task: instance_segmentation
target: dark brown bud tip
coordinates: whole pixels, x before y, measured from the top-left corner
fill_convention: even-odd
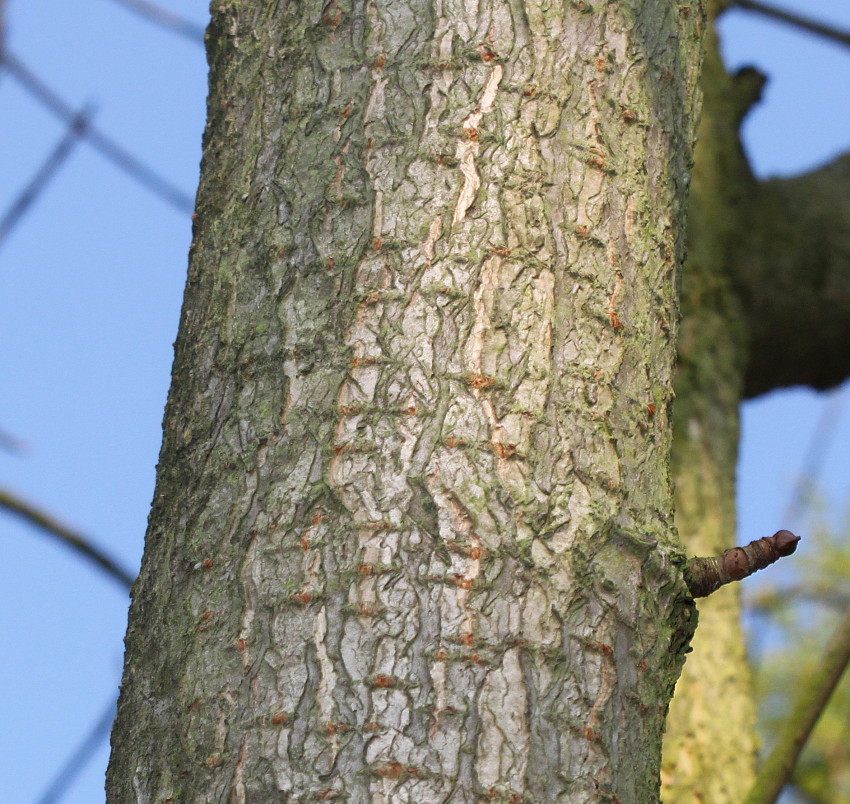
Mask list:
[[[775,547],[779,556],[784,557],[794,553],[800,540],[800,537],[787,530],[783,529],[775,533],[772,538],[775,540]]]

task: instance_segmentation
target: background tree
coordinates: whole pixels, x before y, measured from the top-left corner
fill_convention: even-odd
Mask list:
[[[705,94],[689,221],[689,256],[684,273],[674,429],[677,523],[685,543],[696,554],[713,554],[733,544],[735,525],[735,474],[740,400],[787,385],[806,384],[818,388],[832,387],[846,377],[850,366],[844,345],[850,335],[847,283],[850,272],[850,251],[846,247],[850,213],[847,198],[848,160],[844,156],[828,167],[791,180],[756,182],[740,144],[739,124],[760,96],[765,77],[750,68],[729,76],[722,64],[715,37],[709,36],[702,84]],[[666,739],[666,801],[742,801],[753,782],[756,756],[755,709],[739,623],[738,589],[729,586],[700,603],[700,627],[672,709]],[[710,9],[716,15],[729,4],[717,3]]]

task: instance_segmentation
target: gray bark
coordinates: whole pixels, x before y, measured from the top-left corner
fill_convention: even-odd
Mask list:
[[[663,719],[694,623],[673,524],[669,477],[671,377],[677,316],[675,288],[693,132],[702,17],[698,3],[409,2],[402,3],[214,2],[209,113],[194,241],[144,561],[130,616],[125,674],[107,784],[109,801],[581,802],[656,801]]]

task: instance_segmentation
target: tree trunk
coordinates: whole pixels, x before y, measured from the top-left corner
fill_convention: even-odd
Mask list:
[[[675,290],[694,126],[702,15],[698,3],[508,2],[279,3],[222,1],[213,4],[209,115],[192,253],[144,561],[131,609],[125,673],[107,783],[109,802],[411,801],[648,802],[657,800],[663,718],[695,623],[673,524],[669,474],[671,379],[678,308]]]

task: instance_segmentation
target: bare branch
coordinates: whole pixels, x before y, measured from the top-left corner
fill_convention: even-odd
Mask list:
[[[703,597],[709,595],[722,586],[733,581],[739,581],[777,561],[781,557],[790,555],[795,551],[800,538],[788,530],[781,530],[770,537],[765,537],[754,541],[745,546],[731,548],[719,556],[692,559],[687,563],[686,582],[693,597]]]
[[[79,139],[84,133],[90,122],[92,112],[86,108],[75,115],[63,137],[40,167],[27,185],[14,200],[0,221],[0,246],[47,186],[67,159]]]
[[[850,46],[850,33],[798,15],[794,13],[763,3],[752,0],[733,0],[732,5],[740,8],[758,13],[823,37],[846,46]]]
[[[27,446],[25,442],[13,434],[1,428],[0,429],[0,447],[8,452],[19,455],[27,451]]]
[[[181,17],[168,9],[147,0],[112,0],[117,4],[121,5],[152,23],[184,37],[197,44],[204,45],[204,28],[192,22]]]
[[[103,742],[107,739],[115,716],[116,708],[116,703],[113,699],[102,713],[93,727],[54,777],[49,786],[38,800],[38,804],[55,804],[61,800],[74,780],[85,767]]]
[[[845,611],[850,605],[850,594],[836,588],[835,584],[822,582],[815,583],[808,582],[804,584],[785,585],[775,588],[761,589],[752,594],[746,594],[743,604],[744,609],[759,615],[769,615],[784,607],[796,605],[800,603],[810,603],[841,612]]]
[[[76,551],[101,568],[128,591],[135,577],[84,536],[66,527],[41,510],[27,503],[8,491],[0,489],[0,507],[14,514],[51,535],[67,546]]]
[[[823,655],[812,674],[806,678],[806,683],[799,685],[797,696],[791,711],[780,732],[776,745],[760,769],[755,782],[746,800],[746,804],[774,804],[790,777],[799,756],[814,726],[826,706],[831,695],[850,661],[850,612],[847,612],[831,637]]]
[[[183,212],[191,212],[194,206],[192,198],[176,187],[93,126],[88,126],[80,133],[93,147],[123,171],[177,209]],[[3,64],[20,85],[53,114],[68,125],[72,125],[77,113],[13,54],[7,48],[3,53]]]

